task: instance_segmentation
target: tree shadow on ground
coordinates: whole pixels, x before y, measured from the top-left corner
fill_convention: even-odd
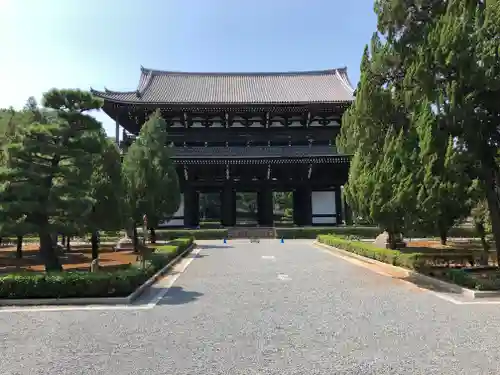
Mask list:
[[[185,291],[182,287],[178,286],[172,286],[167,293],[157,305],[179,305],[184,304],[195,301],[204,294],[193,291]]]
[[[208,254],[202,254],[198,253],[194,258],[203,258],[209,256]]]
[[[398,278],[401,280],[409,282],[420,288],[436,292],[443,293],[462,294],[462,289],[458,286],[453,285],[449,288],[435,284],[429,282],[418,278],[412,275],[408,275],[410,276]],[[442,281],[440,280],[436,278],[436,280]]]

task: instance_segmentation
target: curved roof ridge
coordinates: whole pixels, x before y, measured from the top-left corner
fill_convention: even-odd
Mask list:
[[[284,72],[250,72],[246,73],[230,72],[223,73],[183,72],[167,71],[147,69],[141,66],[141,74],[136,90],[122,91],[112,91],[105,88],[103,92],[94,91],[96,95],[111,101],[127,103],[153,103],[184,104],[192,103],[221,104],[308,103],[329,103],[352,102],[354,90],[348,78],[347,67],[324,70],[294,71]]]
[[[153,74],[154,73],[150,70],[145,69],[141,64],[141,74],[139,82],[136,90],[141,96],[150,85],[152,80]]]
[[[288,71],[282,72],[278,71],[274,72],[198,72],[176,71],[166,70],[152,69],[146,68],[141,65],[141,74],[164,75],[175,75],[198,76],[278,76],[301,75],[322,75],[329,74],[334,75],[340,70],[347,70],[347,67],[317,70],[295,71]]]
[[[122,91],[110,90],[105,87],[105,93],[110,94],[133,94],[137,92],[137,90],[130,90]]]
[[[351,84],[348,78],[347,73],[347,68],[346,68],[342,70],[338,70],[337,73],[336,73],[340,81],[346,88],[352,92],[354,92],[354,89]]]

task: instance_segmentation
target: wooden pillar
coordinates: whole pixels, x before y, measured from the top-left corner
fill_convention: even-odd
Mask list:
[[[184,225],[189,228],[195,228],[199,226],[199,194],[192,186],[187,186],[184,193]]]
[[[308,226],[312,225],[312,193],[311,188],[307,187],[306,186],[303,190],[302,195],[303,203],[303,214],[304,220],[303,224],[304,226]]]
[[[116,145],[120,146],[119,145],[120,139],[120,127],[118,121],[118,114],[115,118],[115,139]]]
[[[231,227],[236,225],[236,192],[233,185],[228,183],[223,188],[221,192],[221,224],[226,227]]]
[[[307,226],[312,225],[312,212],[311,189],[308,187],[300,187],[295,190],[293,194],[294,214],[294,224],[301,226]]]
[[[300,204],[300,192],[297,188],[296,190],[294,190],[292,194],[293,202],[293,221],[294,225],[301,226],[302,224],[301,217],[302,219],[302,208]]]
[[[273,196],[273,189],[269,186],[263,186],[258,192],[257,198],[258,210],[258,225],[266,227],[272,227],[274,223]]]
[[[342,201],[342,197],[341,186],[336,186],[335,191],[335,197],[336,217],[336,225],[340,225],[343,224],[343,218]]]

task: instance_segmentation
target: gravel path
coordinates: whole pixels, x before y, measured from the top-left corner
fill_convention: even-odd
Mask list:
[[[284,374],[496,374],[500,373],[500,305],[454,305],[429,293],[346,262],[310,245],[310,241],[287,241],[283,244],[276,240],[253,244],[243,241],[236,241],[224,246],[221,242],[201,241],[201,252],[156,307],[150,310],[133,310],[0,313],[1,353],[0,374],[107,374],[111,375],[140,374]]]

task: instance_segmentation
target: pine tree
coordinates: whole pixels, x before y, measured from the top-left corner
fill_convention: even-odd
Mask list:
[[[44,117],[36,101],[32,96],[28,100],[24,109],[20,111],[14,110],[12,107],[7,110],[0,110],[0,165],[6,161],[6,147],[13,141],[14,141],[18,131],[28,125],[36,121],[43,121]],[[17,249],[16,254],[17,258],[22,258],[23,254],[22,251],[23,237],[29,228],[24,222],[19,222],[9,221],[7,216],[5,217],[4,228],[5,235],[15,235],[17,238]]]
[[[32,123],[18,130],[15,137],[6,146],[6,160],[0,174],[0,231],[4,231],[12,223],[25,226],[26,231],[38,233],[40,240],[40,252],[47,271],[62,270],[54,247],[53,236],[70,223],[77,223],[81,217],[85,217],[94,202],[90,194],[89,183],[91,172],[91,155],[100,150],[97,135],[102,128],[100,123],[84,112],[100,108],[101,103],[88,93],[77,90],[57,90],[53,89],[44,95],[44,105],[56,111],[59,121],[48,124]]]
[[[419,75],[419,82],[430,99],[435,101],[440,127],[448,132],[462,143],[471,163],[475,163],[476,167],[473,177],[478,177],[485,188],[485,193],[489,209],[498,258],[500,258],[500,203],[499,199],[500,173],[497,157],[500,140],[498,129],[500,125],[500,54],[500,21],[500,5],[498,1],[467,1],[449,0],[446,9],[427,38],[428,45],[421,53],[426,61]]]
[[[415,127],[419,135],[420,163],[422,170],[418,195],[418,203],[421,227],[430,233],[438,232],[442,245],[446,244],[448,231],[460,220],[464,219],[469,213],[471,208],[468,203],[471,197],[472,180],[468,174],[468,161],[460,146],[450,134],[438,127],[437,116],[433,113],[429,102],[423,102],[419,107],[413,119]]]
[[[93,154],[92,161],[92,173],[90,181],[90,194],[94,202],[94,204],[85,221],[87,227],[91,233],[92,259],[98,259],[99,235],[99,230],[118,230],[123,228],[124,223],[125,208],[121,166],[121,156],[116,144],[106,136],[103,130],[99,135],[100,148],[101,152]]]
[[[398,234],[412,227],[415,220],[415,189],[416,177],[414,171],[418,145],[416,134],[411,128],[400,99],[397,95],[396,86],[388,85],[386,60],[388,55],[388,46],[381,43],[376,33],[372,39],[371,48],[366,47],[361,65],[361,78],[357,88],[355,102],[343,117],[341,133],[337,143],[340,149],[353,155],[348,180],[344,190],[348,202],[356,214],[370,218],[384,230],[388,232],[390,246],[395,247]]]
[[[171,151],[167,144],[166,124],[157,110],[143,126],[137,139],[129,148],[123,160],[123,174],[126,194],[132,222],[134,229],[134,244],[137,248],[137,233],[136,226],[142,222],[143,215],[147,215],[148,226],[154,229],[160,221],[167,219],[176,212],[180,204],[180,195],[179,184],[175,167],[171,159]]]
[[[481,265],[489,265],[489,254],[490,246],[486,238],[487,234],[491,233],[491,223],[487,201],[485,197],[484,187],[479,180],[475,180],[472,185],[471,204],[472,208],[471,213],[472,220],[476,233],[480,238],[483,250],[481,260]]]

